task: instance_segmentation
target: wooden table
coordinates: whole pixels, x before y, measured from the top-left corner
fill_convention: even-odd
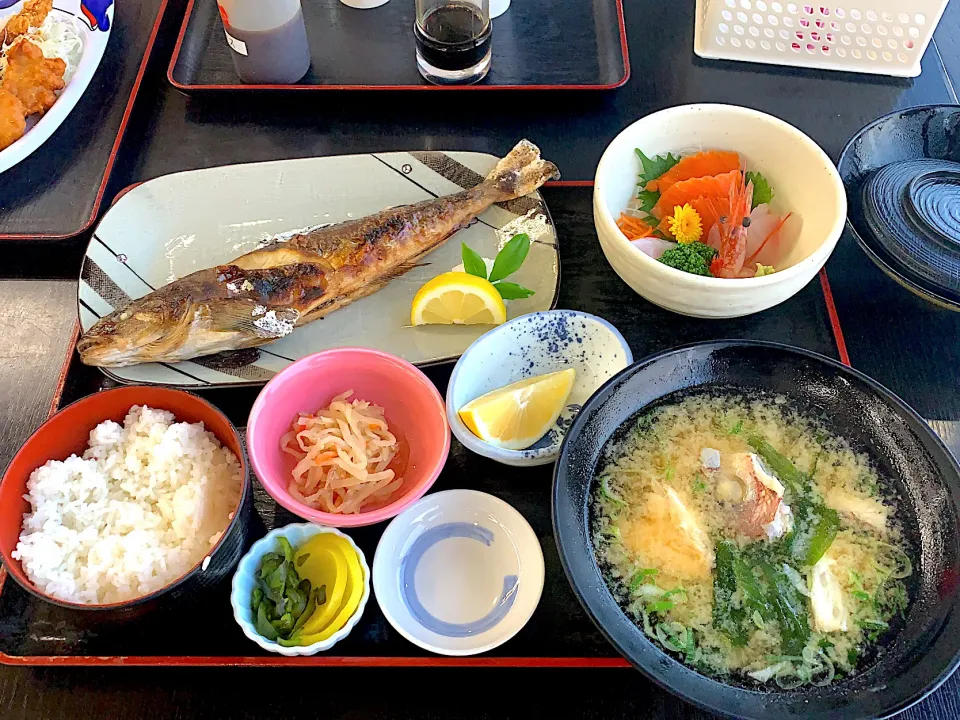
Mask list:
[[[657,108],[696,100],[733,102],[773,112],[811,134],[835,159],[848,136],[875,116],[906,105],[957,101],[949,77],[960,80],[960,42],[956,36],[960,11],[955,0],[941,26],[942,41],[926,55],[924,74],[914,82],[696,61],[690,51],[692,7],[669,8],[678,17],[662,17],[666,6],[646,0],[628,1],[626,9],[634,76],[625,89],[600,95],[529,95],[522,102],[487,94],[406,98],[388,94],[271,100],[255,106],[236,99],[191,101],[167,87],[164,75],[184,2],[172,2],[110,190],[172,171],[237,161],[412,148],[463,149],[501,152],[523,135],[537,141],[571,181],[589,181],[603,147],[624,124]],[[0,716],[54,718],[304,717],[359,718],[614,717],[697,718],[706,716],[629,670],[217,669],[41,669],[0,667]],[[817,308],[835,304],[845,342],[832,351],[900,394],[931,422],[954,452],[960,454],[960,317],[914,298],[875,269],[849,236],[843,238],[827,267],[832,293],[822,299],[817,288]],[[86,238],[55,245],[32,243],[0,246],[0,399],[0,469],[47,414],[76,314],[76,277]],[[553,212],[578,213],[570,232],[582,241],[592,241],[588,187],[547,190]],[[932,696],[901,717],[943,720],[960,717],[960,679],[954,677]],[[637,357],[668,346],[719,334],[744,335],[744,320],[719,326],[689,325],[675,343],[662,331],[648,347],[634,347]],[[561,242],[565,278],[593,271],[578,264],[577,247]],[[621,284],[602,292],[622,291],[640,324],[651,307]],[[561,297],[561,307],[576,307],[577,297]],[[780,332],[792,338],[788,318]],[[805,344],[799,330],[794,342]]]

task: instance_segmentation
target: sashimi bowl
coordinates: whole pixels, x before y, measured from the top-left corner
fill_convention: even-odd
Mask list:
[[[831,254],[843,230],[847,207],[843,185],[834,163],[810,137],[778,118],[747,108],[726,105],[702,104],[674,107],[644,117],[623,130],[605,150],[597,170],[594,189],[594,221],[603,252],[613,269],[633,290],[657,306],[685,315],[704,318],[733,318],[765,310],[793,296],[816,276]],[[769,234],[738,219],[731,224],[725,214],[731,202],[722,185],[703,185],[713,177],[738,179],[742,176],[726,174],[700,178],[694,169],[682,175],[676,169],[671,177],[691,177],[685,191],[668,195],[687,205],[708,202],[719,221],[712,237],[705,226],[700,241],[719,245],[719,222],[730,228],[741,225],[747,248],[743,252],[719,253],[730,277],[694,274],[668,265],[653,257],[674,246],[653,237],[632,241],[617,223],[623,213],[644,215],[646,206],[640,199],[641,190],[649,193],[648,176],[659,175],[662,168],[703,151],[721,151],[734,158],[732,169],[750,171],[743,182],[754,179],[753,207],[747,218],[766,212],[783,219],[783,225],[772,225]],[[656,234],[670,238],[670,217],[676,212],[666,192],[643,196],[655,206],[646,220]],[[763,242],[779,226],[776,246]],[[768,258],[761,255],[762,246],[773,252]],[[637,150],[653,161],[645,165]],[[729,167],[698,171],[705,174]],[[704,212],[703,226],[709,222]]]
[[[27,591],[58,606],[81,612],[94,622],[134,618],[160,607],[177,607],[228,576],[241,557],[249,533],[253,502],[249,474],[239,433],[223,413],[205,400],[186,391],[156,387],[127,386],[96,393],[65,407],[40,426],[15,455],[0,483],[0,556],[9,575]]]
[[[370,525],[393,517],[428,491],[439,475],[450,451],[450,435],[443,400],[433,383],[416,366],[390,354],[363,348],[339,348],[310,355],[288,366],[267,383],[253,404],[247,426],[247,445],[253,470],[267,492],[283,507],[310,522],[333,527],[352,527]]]

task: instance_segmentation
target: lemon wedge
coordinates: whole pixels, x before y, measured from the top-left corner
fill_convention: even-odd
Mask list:
[[[458,414],[466,426],[481,439],[493,445],[506,449],[518,450],[528,448],[542,438],[553,426],[566,404],[575,380],[575,370],[570,368],[563,370],[522,380],[486,394],[468,403],[460,409]]]
[[[411,324],[415,326],[430,324],[481,324],[498,325],[506,322],[506,307],[497,289],[488,280],[462,272],[446,272],[427,282],[418,292],[413,301],[411,311]]]

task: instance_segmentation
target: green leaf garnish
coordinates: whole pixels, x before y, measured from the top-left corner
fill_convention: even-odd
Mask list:
[[[745,179],[747,183],[752,182],[754,187],[752,208],[756,208],[758,205],[771,202],[774,196],[773,190],[769,183],[763,175],[758,172],[745,172]]]
[[[625,506],[627,504],[609,487],[609,482],[610,478],[609,475],[604,475],[601,479],[601,494],[609,500],[621,506]]]
[[[504,300],[508,300],[523,299],[534,295],[536,292],[518,284],[504,281],[500,281],[493,284]]]
[[[706,490],[707,486],[705,481],[705,477],[702,472],[698,470],[695,474],[694,478],[694,482],[692,485],[692,491],[696,493]]]
[[[647,157],[640,149],[635,149],[636,154],[640,160],[642,167],[641,179],[644,184],[649,181],[657,179],[673,167],[680,161],[680,157],[675,156],[671,153],[656,156],[652,159]]]
[[[637,209],[641,210],[649,215],[652,214],[652,210],[659,200],[661,195],[656,191],[648,191],[641,188],[638,193],[637,197],[639,201],[639,205]]]
[[[668,611],[675,607],[675,602],[668,600],[660,600],[647,605],[649,612],[660,613]]]
[[[501,249],[496,258],[488,279],[492,284],[500,281],[517,271],[521,266],[529,252],[530,244],[529,236],[524,232],[516,235]]]
[[[533,296],[536,292],[518,284],[510,282],[504,282],[504,279],[518,270],[525,260],[530,248],[530,239],[526,233],[520,233],[513,236],[497,254],[491,271],[488,278],[484,260],[478,253],[463,243],[461,252],[464,268],[467,273],[490,281],[504,300],[524,299]]]
[[[654,568],[645,568],[639,570],[631,579],[629,585],[631,591],[637,590],[644,582],[649,577],[653,577],[657,575],[659,571]]]
[[[486,265],[483,259],[479,254],[464,243],[462,243],[462,247],[461,254],[465,272],[471,275],[486,279],[487,275]]]

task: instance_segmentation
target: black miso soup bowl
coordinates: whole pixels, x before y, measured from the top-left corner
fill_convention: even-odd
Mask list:
[[[917,702],[944,682],[960,663],[960,541],[957,536],[960,513],[960,467],[945,446],[920,417],[898,397],[860,372],[814,353],[770,342],[718,341],[682,347],[639,361],[612,378],[587,401],[567,434],[555,472],[553,488],[553,523],[561,559],[573,589],[591,618],[620,653],[653,681],[684,699],[710,711],[741,718],[816,719],[890,716]],[[610,439],[617,440],[634,417],[656,405],[700,392],[781,393],[798,412],[819,417],[832,432],[847,439],[856,450],[867,453],[901,499],[897,511],[913,549],[914,572],[907,582],[911,600],[905,622],[898,620],[881,640],[881,648],[853,676],[822,688],[810,686],[791,691],[769,690],[711,679],[682,664],[645,636],[621,608],[606,583],[592,549],[590,508],[595,476]]]

